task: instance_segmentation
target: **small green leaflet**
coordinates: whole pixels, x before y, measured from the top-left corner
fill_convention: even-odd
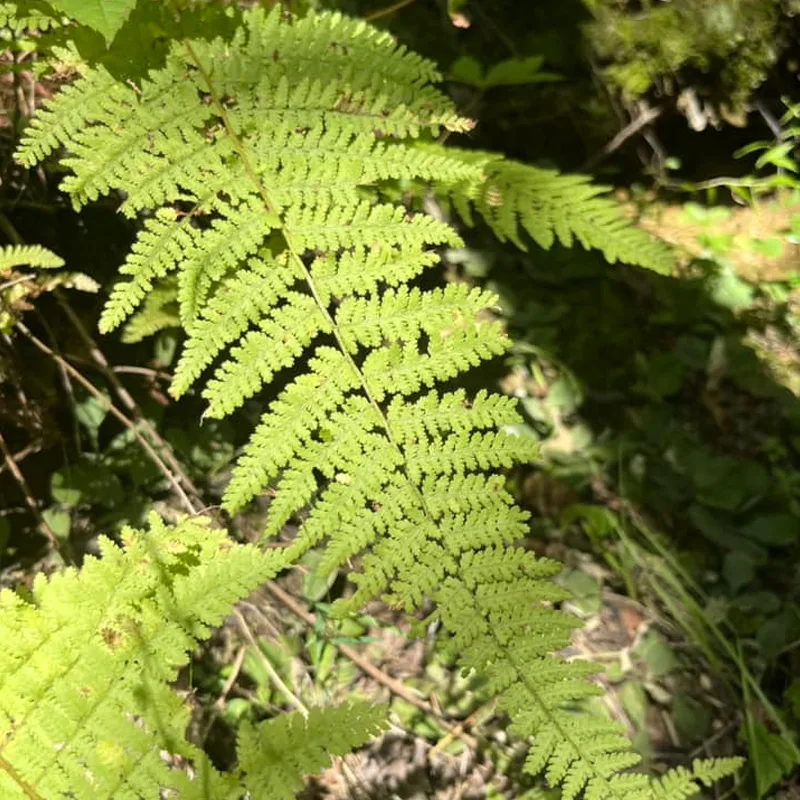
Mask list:
[[[76,21],[93,29],[101,34],[109,45],[136,5],[137,0],[50,0],[52,6]]]

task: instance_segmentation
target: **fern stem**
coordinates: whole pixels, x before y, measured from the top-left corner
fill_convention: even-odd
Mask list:
[[[8,761],[0,753],[0,768],[9,775],[14,782],[19,786],[27,797],[31,800],[45,800],[42,796],[37,793],[35,789],[24,780],[15,769],[12,764]]]

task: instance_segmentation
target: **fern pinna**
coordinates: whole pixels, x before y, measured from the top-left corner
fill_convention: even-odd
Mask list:
[[[440,77],[433,65],[365,23],[327,13],[296,18],[277,8],[249,11],[233,40],[175,41],[166,64],[138,87],[117,81],[101,68],[89,68],[33,121],[17,157],[28,166],[64,145],[63,163],[71,172],[62,185],[77,207],[110,192],[124,192],[123,213],[142,216],[142,228],[100,322],[104,332],[119,326],[162,281],[176,279],[180,319],[187,336],[170,391],[178,398],[209,373],[203,389],[209,418],[228,415],[270,382],[284,385],[243,450],[224,498],[224,509],[233,514],[270,486],[273,494],[265,535],[275,535],[292,517],[303,520],[285,555],[292,560],[320,545],[323,572],[357,563],[349,575],[356,589],[340,609],[343,613],[378,595],[411,612],[430,597],[462,664],[487,676],[519,735],[534,738],[527,767],[563,785],[568,799],[585,790],[589,798],[685,797],[701,782],[733,770],[734,762],[698,763],[694,772],[676,771],[661,783],[627,771],[638,759],[612,721],[574,713],[574,704],[599,690],[587,679],[593,667],[564,663],[551,655],[566,645],[575,620],[551,607],[564,596],[548,579],[558,566],[512,545],[526,533],[526,513],[516,507],[495,470],[535,457],[534,444],[507,431],[519,418],[511,401],[491,394],[436,390],[436,385],[506,350],[510,344],[492,315],[493,295],[456,284],[424,291],[412,281],[438,260],[436,248],[461,242],[449,225],[385,199],[384,187],[401,179],[423,181],[447,193],[484,184],[488,159],[418,144],[420,135],[471,128],[433,83]]]

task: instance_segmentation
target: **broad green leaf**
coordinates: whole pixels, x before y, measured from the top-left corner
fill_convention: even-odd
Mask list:
[[[565,413],[569,413],[575,410],[579,406],[583,399],[580,387],[576,381],[567,377],[560,377],[553,383],[547,396],[547,402]]]
[[[649,704],[646,690],[642,684],[636,681],[628,681],[623,686],[619,694],[620,699],[626,713],[637,728],[641,729],[645,727],[646,723],[647,712]]]
[[[763,544],[775,546],[786,546],[796,543],[800,538],[800,519],[791,514],[785,513],[777,513],[758,516],[741,529],[742,534]]]
[[[559,581],[566,590],[570,592],[572,603],[584,613],[588,614],[597,613],[601,606],[601,595],[602,587],[597,580],[582,570],[576,569],[563,576]]]
[[[735,311],[752,305],[754,292],[752,287],[729,268],[723,268],[715,275],[708,279],[707,283],[711,297],[717,304]]]
[[[723,563],[723,574],[731,589],[734,594],[746,585],[753,581],[757,564],[750,556],[744,553],[735,550],[726,554]]]
[[[796,719],[800,720],[800,678],[795,678],[786,691],[784,696],[791,710],[793,715]]]
[[[757,794],[759,798],[763,797],[770,789],[796,766],[793,747],[780,736],[770,733],[762,723],[751,718],[746,728],[746,734],[749,746],[750,761],[755,775]]]
[[[83,463],[55,472],[51,478],[51,492],[54,500],[70,508],[81,503],[96,504],[112,508],[122,502],[124,498],[123,488],[117,476],[105,466],[91,463]]]
[[[449,79],[480,88],[483,84],[483,68],[479,61],[470,56],[462,56],[453,63],[448,74]]]
[[[42,513],[42,518],[58,539],[65,539],[69,536],[71,528],[71,520],[68,512],[55,508],[47,508]]]
[[[571,505],[565,509],[561,516],[561,525],[566,526],[576,521],[580,522],[590,535],[600,538],[604,538],[614,533],[618,524],[618,518],[611,510],[603,506],[577,503]]]
[[[85,427],[96,447],[97,445],[97,437],[99,429],[108,412],[107,407],[93,395],[89,395],[82,400],[76,403],[74,407],[74,413],[79,423]]]
[[[97,31],[110,43],[117,32],[122,26],[135,6],[138,0],[50,0],[51,5],[76,21]]]
[[[783,254],[784,246],[782,239],[775,237],[769,238],[751,238],[750,243],[751,249],[759,254],[769,258],[778,258]]]
[[[732,601],[731,605],[742,611],[750,613],[771,614],[775,613],[780,607],[780,599],[774,593],[766,591],[754,591],[739,596]]]
[[[689,509],[689,517],[701,534],[714,544],[724,549],[744,553],[757,563],[763,563],[766,559],[766,552],[761,546],[739,534],[737,530],[730,522],[726,516],[699,504],[692,504]]]
[[[314,604],[326,595],[336,579],[337,575],[336,569],[325,574],[321,574],[318,569],[322,556],[320,552],[316,551],[311,551],[302,559],[302,563],[308,570],[303,577],[303,594],[306,600]]]
[[[663,638],[656,633],[651,631],[645,637],[635,651],[646,663],[650,676],[654,678],[660,678],[676,670],[681,665],[672,648],[667,645]]]
[[[562,77],[554,73],[540,71],[544,60],[544,56],[533,56],[526,58],[516,58],[508,59],[492,66],[487,75],[484,82],[484,87],[489,88],[502,85],[520,85],[533,83],[559,81]]]

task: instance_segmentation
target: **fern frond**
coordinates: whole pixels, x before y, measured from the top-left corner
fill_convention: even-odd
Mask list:
[[[255,726],[247,722],[241,726],[238,736],[239,768],[245,773],[244,786],[252,798],[269,798],[273,800],[291,800],[303,786],[302,776],[314,774],[331,764],[331,755],[344,755],[364,743],[385,726],[385,710],[361,701],[350,701],[340,706],[321,709],[311,709],[307,719],[299,712],[284,714]]]
[[[52,12],[48,13],[37,8],[30,8],[28,4],[21,4],[10,0],[0,1],[0,27],[10,29],[16,36],[27,31],[43,32],[59,25],[59,21],[55,19]]]
[[[250,546],[231,545],[224,532],[212,530],[199,520],[188,520],[170,528],[153,515],[149,531],[123,531],[124,550],[107,539],[101,539],[102,560],[88,557],[80,572],[68,570],[49,579],[38,575],[29,600],[7,589],[0,593],[0,635],[4,644],[4,668],[0,680],[0,789],[4,798],[26,797],[26,785],[42,798],[153,797],[171,790],[182,798],[233,797],[231,777],[218,774],[203,753],[184,739],[190,710],[169,687],[197,641],[208,636],[211,627],[220,624],[236,602],[281,568],[285,559],[274,551],[265,554]],[[171,767],[160,755],[165,750],[192,763],[196,776]]]
[[[10,245],[0,248],[0,271],[8,270],[20,266],[28,266],[38,268],[58,268],[64,265],[63,259],[40,245]]]
[[[666,245],[630,223],[619,204],[606,196],[607,187],[593,184],[588,176],[561,174],[554,170],[542,169],[503,158],[498,154],[425,144],[420,146],[427,152],[444,151],[473,165],[480,165],[484,173],[481,178],[434,184],[434,190],[443,198],[449,200],[467,225],[474,224],[472,209],[479,213],[501,241],[509,240],[522,250],[528,250],[521,232],[526,232],[537,245],[548,250],[557,241],[568,248],[577,240],[585,249],[599,249],[608,261],[638,265],[660,272],[669,272],[673,263],[671,252]]]
[[[449,578],[441,590],[440,605],[443,621],[450,634],[449,647],[462,658],[464,665],[488,677],[492,689],[499,693],[499,706],[510,715],[512,732],[535,741],[526,759],[525,770],[535,775],[543,771],[550,785],[561,785],[564,797],[571,800],[584,791],[587,800],[666,798],[677,800],[698,794],[701,783],[705,785],[735,772],[744,762],[737,758],[695,763],[693,772],[677,767],[658,780],[626,771],[641,759],[633,752],[621,726],[607,718],[575,714],[575,704],[603,690],[585,679],[598,669],[595,665],[577,662],[567,664],[552,655],[569,644],[569,631],[578,624],[574,618],[548,607],[565,596],[560,590],[542,579],[557,572],[560,566],[521,550],[490,548],[480,553],[466,553],[461,559],[461,582]],[[519,614],[520,607],[535,607],[534,614]]]
[[[126,323],[122,333],[122,341],[126,343],[136,343],[157,333],[167,328],[180,328],[180,320],[177,304],[177,280],[167,280],[161,285],[153,289],[147,296],[141,308],[132,315]]]
[[[414,143],[419,134],[470,128],[435,86],[436,68],[365,23],[326,13],[294,19],[279,9],[247,11],[233,40],[174,42],[167,64],[135,90],[124,87],[97,98],[95,70],[65,96],[63,112],[57,97],[33,125],[20,152],[26,164],[64,144],[71,175],[63,183],[78,205],[100,192],[129,189],[126,211],[150,213],[122,271],[131,279],[116,286],[100,322],[106,332],[123,322],[168,275],[175,278],[186,341],[171,392],[184,395],[214,369],[203,390],[209,416],[225,416],[268,383],[283,384],[243,451],[222,502],[233,513],[267,490],[271,496],[264,536],[274,535],[293,518],[298,530],[285,555],[295,559],[314,546],[322,547],[322,573],[347,566],[356,592],[336,609],[342,614],[378,596],[411,612],[432,598],[462,663],[487,677],[521,737],[535,737],[528,767],[563,785],[567,796],[634,799],[658,796],[647,777],[626,774],[637,758],[612,722],[575,713],[575,704],[599,690],[587,678],[593,666],[564,664],[550,655],[564,647],[577,620],[550,607],[566,595],[549,580],[558,566],[511,546],[526,533],[528,514],[514,505],[497,470],[536,457],[532,442],[507,430],[519,420],[511,401],[480,392],[470,403],[463,392],[442,390],[441,384],[510,347],[502,325],[493,318],[494,296],[458,285],[424,291],[408,284],[437,262],[436,248],[461,242],[448,224],[385,200],[382,183],[400,177],[428,181],[467,215],[474,204],[502,237],[521,243],[520,225],[543,246],[577,239],[618,259],[664,267],[667,252],[624,223],[617,207],[583,178],[565,178],[484,154]],[[271,793],[270,775],[254,772],[254,793]],[[80,92],[86,92],[86,106],[75,109]],[[247,748],[259,737],[249,731]]]

